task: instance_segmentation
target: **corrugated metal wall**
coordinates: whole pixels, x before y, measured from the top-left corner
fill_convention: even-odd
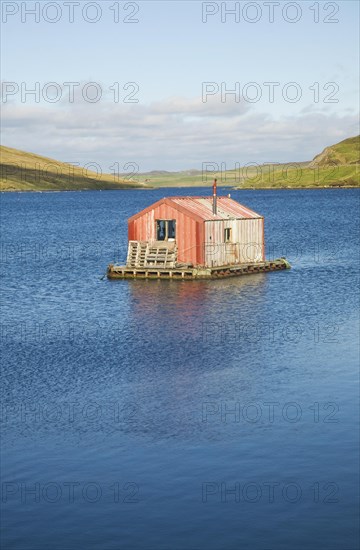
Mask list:
[[[264,218],[257,219],[205,221],[205,262],[206,266],[218,266],[241,263],[254,262],[265,260],[264,233]],[[225,228],[231,228],[231,242],[224,243],[224,234]]]
[[[129,240],[156,241],[156,219],[176,219],[176,240],[178,251],[178,262],[191,263],[200,265],[204,265],[204,234],[203,223],[198,222],[190,217],[166,204],[162,204],[145,213],[134,220],[130,221],[128,229]]]

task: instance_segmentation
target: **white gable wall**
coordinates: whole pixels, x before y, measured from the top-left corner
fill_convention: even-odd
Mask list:
[[[242,263],[259,262],[263,261],[264,257],[264,218],[256,219],[228,220],[205,221],[205,265],[209,267],[215,266],[230,265]],[[231,242],[224,243],[224,232],[225,228],[231,228]]]

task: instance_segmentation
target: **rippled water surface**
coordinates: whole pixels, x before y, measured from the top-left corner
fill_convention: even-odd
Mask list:
[[[358,296],[359,270],[358,223],[359,192],[355,190],[234,191],[231,196],[266,216],[267,257],[286,256],[294,267],[289,271],[212,281],[109,281],[103,277],[108,263],[126,259],[128,217],[161,197],[172,194],[206,194],[206,189],[163,190],[144,191],[22,194],[2,194],[2,419],[2,545],[7,549],[238,549],[357,549],[358,435]]]

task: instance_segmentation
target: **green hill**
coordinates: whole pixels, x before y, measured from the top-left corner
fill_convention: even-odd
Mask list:
[[[325,148],[323,152],[315,156],[312,161],[305,163],[291,163],[274,166],[265,165],[261,167],[261,174],[254,172],[247,175],[248,177],[243,178],[239,186],[240,188],[255,187],[275,188],[328,187],[360,187],[360,136],[356,136],[342,141],[334,145]]]
[[[170,172],[159,170],[136,175],[133,179],[120,179],[110,174],[99,175],[84,168],[71,165],[33,154],[5,147],[0,147],[1,160],[0,183],[0,191],[25,190],[43,191],[52,190],[115,189],[161,187],[178,187],[211,186],[213,178],[217,176],[219,185],[241,188],[283,188],[360,187],[359,173],[360,169],[360,135],[345,140],[326,148],[311,161],[241,167],[236,170],[229,170],[222,173],[212,173],[204,174],[199,170],[190,170],[178,172]]]
[[[75,166],[45,157],[11,148],[0,146],[0,191],[55,191],[97,189],[109,189],[144,188],[148,185],[130,179],[120,178],[111,174],[98,174],[85,168]]]
[[[154,171],[140,174],[138,174],[139,180],[156,188],[159,187],[198,187],[211,185],[214,176],[209,174],[208,175],[207,180],[203,178],[202,172],[198,170],[185,170],[187,171],[171,172]],[[233,182],[228,184],[233,186]]]
[[[214,176],[218,179],[218,185],[240,188],[267,188],[356,187],[360,186],[359,176],[360,162],[360,135],[345,140],[327,148],[321,153],[315,156],[312,161],[277,164],[267,164],[255,166],[239,167],[235,170],[228,170],[224,172],[202,174],[200,170],[190,170],[179,172],[171,172],[155,171],[137,175],[139,180],[154,187],[174,187],[211,186]]]
[[[310,164],[313,165],[323,166],[332,163],[336,163],[340,165],[345,165],[360,164],[360,136],[356,136],[342,141],[332,146],[325,148],[323,152],[316,156]]]

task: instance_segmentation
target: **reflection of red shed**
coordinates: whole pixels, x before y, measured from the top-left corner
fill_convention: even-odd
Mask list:
[[[168,197],[160,200],[128,219],[128,230],[129,244],[127,266],[146,267],[156,266],[175,267],[184,264],[188,265],[212,267],[264,261],[264,217],[228,197]]]

